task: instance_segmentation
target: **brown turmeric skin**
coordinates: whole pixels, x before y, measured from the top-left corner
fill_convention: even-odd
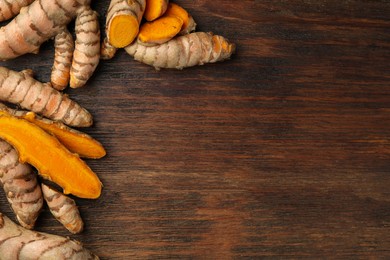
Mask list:
[[[80,242],[68,238],[50,234],[28,230],[17,225],[8,218],[4,214],[0,213],[0,255],[2,260],[29,259],[52,260],[52,259],[75,260],[98,260],[98,257],[82,246]]]
[[[7,0],[0,0],[0,22],[3,21],[7,20],[15,16],[19,13],[21,8],[30,4],[35,0],[11,0],[13,1]]]
[[[40,175],[44,178],[52,181],[63,188],[64,194],[72,194],[81,198],[87,198],[94,199],[99,197],[101,193],[102,184],[97,176],[79,156],[68,151],[56,138],[39,127],[23,119],[19,119],[15,117],[2,114],[0,117],[0,137],[12,145],[18,151],[20,163],[28,163],[35,167]]]
[[[44,198],[53,216],[67,229],[72,233],[75,234],[82,232],[84,225],[82,220],[78,209],[74,200],[67,196],[53,189],[45,184],[42,184],[42,190]]]
[[[55,52],[54,63],[52,68],[51,77],[51,83],[54,88],[58,90],[63,90],[68,86],[70,78],[70,71],[72,62],[74,47],[74,41],[71,33],[65,28],[62,32],[56,35],[54,42]]]
[[[67,96],[52,88],[50,84],[44,84],[32,78],[31,71],[26,71],[18,72],[10,70],[4,67],[0,67],[0,100],[19,105],[23,108],[31,111],[56,121],[61,121],[67,125],[79,127],[87,127],[92,125],[92,116],[88,111],[72,100]]]
[[[70,87],[75,88],[82,87],[92,75],[98,65],[100,57],[100,31],[97,13],[88,6],[80,7],[76,22],[75,28],[76,34],[76,38],[75,49],[73,55],[73,59],[70,74]]]
[[[8,201],[16,216],[19,223],[24,227],[31,230],[34,226],[43,205],[43,198],[40,186],[37,180],[37,176],[30,165],[19,162],[19,157],[17,151],[8,143],[0,139],[0,180]]]
[[[126,47],[125,49],[134,59],[149,65],[153,66],[157,69],[162,68],[173,68],[180,69],[197,65],[201,65],[207,63],[212,63],[228,59],[235,52],[235,45],[228,42],[228,40],[221,36],[202,32],[197,32],[174,38],[163,44],[149,47],[140,44],[136,42]]]

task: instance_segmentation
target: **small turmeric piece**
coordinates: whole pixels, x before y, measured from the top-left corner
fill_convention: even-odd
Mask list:
[[[180,17],[183,21],[183,24],[181,29],[179,33],[179,35],[183,35],[188,34],[190,33],[196,29],[196,24],[192,16],[182,7],[177,4],[170,2],[166,11],[163,16],[176,16]]]
[[[74,234],[82,232],[84,225],[82,220],[78,209],[74,200],[67,196],[53,189],[46,184],[42,183],[42,190],[44,198],[48,206],[50,211],[55,218],[69,231]]]
[[[79,127],[87,127],[92,125],[92,117],[89,112],[67,96],[52,88],[50,84],[44,84],[34,79],[31,75],[31,71],[29,70],[18,72],[8,69],[4,67],[0,67],[0,100],[19,105],[23,108],[27,109],[56,121],[61,121],[67,125]]]
[[[163,15],[167,9],[169,1],[167,0],[146,0],[146,8],[144,14],[144,18],[148,21],[153,21]]]
[[[167,42],[177,35],[181,30],[183,24],[183,20],[177,16],[163,16],[151,22],[147,22],[141,25],[139,34],[137,39],[139,43],[147,46],[151,46]]]
[[[75,26],[76,36],[75,49],[73,55],[73,59],[70,74],[70,87],[73,88],[84,86],[87,81],[92,75],[98,65],[100,58],[100,30],[97,12],[93,11],[89,6],[80,7],[76,20]]]
[[[2,260],[29,259],[41,259],[39,260],[50,259],[77,260],[84,259],[97,260],[100,258],[82,246],[80,242],[68,238],[41,232],[37,232],[25,229],[11,221],[8,217],[1,213],[0,214],[0,255]]]
[[[136,42],[126,47],[125,49],[128,54],[134,57],[134,59],[149,65],[153,66],[157,69],[162,68],[172,68],[181,69],[187,67],[220,61],[228,59],[235,52],[235,45],[228,42],[228,40],[221,36],[202,32],[198,32],[176,37],[163,44],[149,47],[140,44]]]
[[[61,33],[57,34],[54,40],[55,55],[51,75],[51,83],[54,88],[58,90],[64,90],[69,83],[70,75],[70,70],[72,62],[74,47],[74,41],[71,33],[65,28]]]
[[[23,163],[28,163],[35,167],[43,178],[50,180],[62,187],[65,194],[72,194],[79,197],[92,199],[100,197],[102,185],[97,176],[79,156],[70,152],[53,136],[37,126],[23,119],[19,119],[15,117],[2,114],[0,116],[0,137],[12,145],[19,152],[19,161]]]
[[[139,30],[140,23],[145,10],[145,0],[111,0],[107,13],[106,20],[106,32],[107,42],[112,46],[116,48],[122,48],[130,44],[137,37]]]
[[[19,13],[21,8],[30,4],[35,0],[15,0],[11,1],[7,0],[0,0],[0,22],[3,21],[7,20],[15,16]]]
[[[19,157],[17,152],[11,145],[0,139],[0,179],[8,201],[10,203],[11,207],[14,212],[19,223],[24,227],[31,230],[34,226],[43,205],[43,198],[40,186],[38,183],[36,174],[30,165],[19,162]]]

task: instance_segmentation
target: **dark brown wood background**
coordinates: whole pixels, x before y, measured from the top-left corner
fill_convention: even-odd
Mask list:
[[[83,130],[103,143],[108,153],[104,159],[87,161],[104,183],[103,195],[97,200],[77,200],[86,224],[85,232],[72,238],[80,240],[103,259],[246,259],[266,257],[289,258],[390,258],[390,2],[376,0],[318,0],[314,1],[282,0],[231,1],[223,0],[175,1],[189,10],[197,22],[199,31],[212,31],[225,36],[237,44],[237,53],[227,62],[180,70],[158,70],[135,61],[122,50],[111,61],[102,61],[86,88],[66,91],[69,95],[91,111],[95,119],[95,126]],[[33,68],[39,80],[48,81],[53,57],[53,41],[43,44],[40,55],[28,55],[0,64],[16,70]],[[37,230],[63,235],[70,235],[44,210],[37,224]],[[93,6],[99,13],[103,27],[109,0],[94,1]],[[14,218],[1,192],[1,211]]]

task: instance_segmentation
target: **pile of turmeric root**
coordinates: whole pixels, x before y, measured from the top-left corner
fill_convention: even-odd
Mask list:
[[[101,194],[102,184],[98,176],[91,169],[82,158],[98,159],[104,157],[106,152],[102,145],[92,137],[74,128],[88,127],[93,124],[92,115],[84,108],[62,92],[67,86],[74,88],[83,87],[93,74],[101,59],[111,59],[119,49],[123,49],[136,60],[157,68],[182,68],[220,61],[230,58],[235,49],[235,45],[228,42],[224,37],[202,32],[195,32],[196,24],[192,16],[182,7],[167,0],[111,0],[106,17],[105,38],[101,41],[98,15],[90,6],[90,0],[30,0],[18,1],[0,0],[0,22],[13,18],[9,23],[0,28],[0,60],[9,60],[28,53],[38,53],[41,44],[50,39],[54,39],[55,56],[49,83],[42,83],[34,78],[32,70],[28,69],[18,72],[0,66],[0,102],[0,127],[0,180],[8,200],[20,226],[16,224],[0,213],[0,259],[99,259],[78,242],[70,239],[32,231],[45,202],[51,213],[69,232],[76,234],[82,231],[84,225],[74,199],[69,194],[80,198],[97,199]],[[75,41],[68,28],[68,24],[75,19]]]

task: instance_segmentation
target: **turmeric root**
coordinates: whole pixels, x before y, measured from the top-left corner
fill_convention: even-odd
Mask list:
[[[106,22],[106,32],[107,42],[112,46],[116,48],[122,48],[130,44],[137,37],[141,20],[144,13],[145,7],[145,0],[111,0],[107,13]]]
[[[104,148],[101,143],[96,140],[90,136],[86,134],[76,130],[68,127],[60,122],[56,122],[48,119],[37,116],[34,112],[29,112],[20,110],[12,109],[0,103],[0,114],[10,115],[18,117],[26,120],[38,126],[47,132],[55,136],[69,151],[77,154],[81,157],[87,158],[96,159],[104,157],[106,153]]]
[[[224,60],[230,58],[235,49],[235,45],[228,42],[224,37],[217,35],[212,35],[211,33],[197,32],[175,38],[163,44],[149,47],[140,44],[136,42],[126,47],[125,49],[127,53],[134,57],[134,59],[149,65],[153,66],[157,69],[162,68],[173,68],[180,69],[196,65],[201,65],[205,63],[211,63]]]
[[[73,60],[70,75],[70,87],[76,88],[84,86],[95,70],[99,62],[100,56],[100,31],[97,13],[88,6],[80,8],[76,21],[75,29],[76,33],[76,37],[75,50],[73,54]]]
[[[52,181],[62,187],[65,194],[71,194],[83,198],[89,198],[93,199],[99,197],[101,192],[102,184],[97,176],[79,156],[68,151],[56,138],[39,127],[23,119],[19,119],[15,117],[2,114],[0,117],[0,137],[12,145],[19,152],[19,161],[23,163],[27,162],[36,168],[39,174],[44,178]]]
[[[65,26],[76,17],[77,11],[81,6],[89,4],[90,0],[63,0],[60,5],[56,1],[48,0],[40,0],[22,8],[21,7],[20,13],[9,23],[0,29],[0,60],[5,60],[14,58],[27,53],[37,53],[41,44],[64,30]]]
[[[0,100],[6,101],[15,104],[19,105],[23,108],[30,110],[56,121],[61,121],[66,124],[71,126],[84,127],[92,125],[92,117],[89,112],[74,101],[53,88],[49,85],[40,82],[31,77],[31,72],[27,70],[27,71],[18,72],[10,70],[4,67],[0,67]]]
[[[0,179],[8,201],[16,216],[19,223],[25,228],[32,229],[41,210],[43,205],[43,201],[41,189],[37,181],[37,177],[31,166],[27,164],[20,163],[17,151],[10,145],[6,142],[0,139]]]
[[[51,77],[51,83],[54,88],[58,90],[64,90],[69,83],[70,75],[70,69],[71,67],[74,48],[74,41],[71,33],[65,28],[61,33],[57,34],[54,41],[55,52],[54,63],[52,68]]]
[[[146,0],[146,10],[145,8],[144,18],[148,21],[153,21],[163,15],[167,9],[169,1],[167,0]]]
[[[19,13],[21,8],[30,4],[35,0],[12,0],[14,1],[1,0],[0,3],[0,21],[4,21],[9,19],[15,16]]]
[[[64,227],[74,234],[80,233],[83,229],[84,224],[82,220],[78,209],[74,200],[70,198],[42,183],[42,190],[44,198],[52,214],[60,223],[64,225]]]
[[[181,29],[179,33],[179,35],[183,35],[188,34],[195,30],[196,28],[196,24],[192,16],[183,8],[177,4],[170,2],[166,11],[163,16],[176,16],[180,17],[183,21],[183,24]]]
[[[107,38],[104,38],[104,39],[101,45],[101,49],[100,58],[104,60],[106,60],[110,59],[114,57],[116,52],[117,52],[117,48],[116,48],[109,43]]]
[[[162,44],[169,41],[178,34],[181,30],[183,24],[183,20],[180,17],[171,15],[173,16],[164,16],[157,19],[151,22],[147,22],[141,25],[139,34],[137,39],[139,43],[147,46],[152,46],[158,44]]]
[[[8,218],[4,214],[0,213],[0,255],[2,260],[29,259],[36,259],[45,260],[53,259],[76,260],[86,259],[93,260],[98,260],[99,258],[88,250],[82,247],[81,243],[71,239],[55,235],[39,232],[37,232],[25,229],[17,225]]]

